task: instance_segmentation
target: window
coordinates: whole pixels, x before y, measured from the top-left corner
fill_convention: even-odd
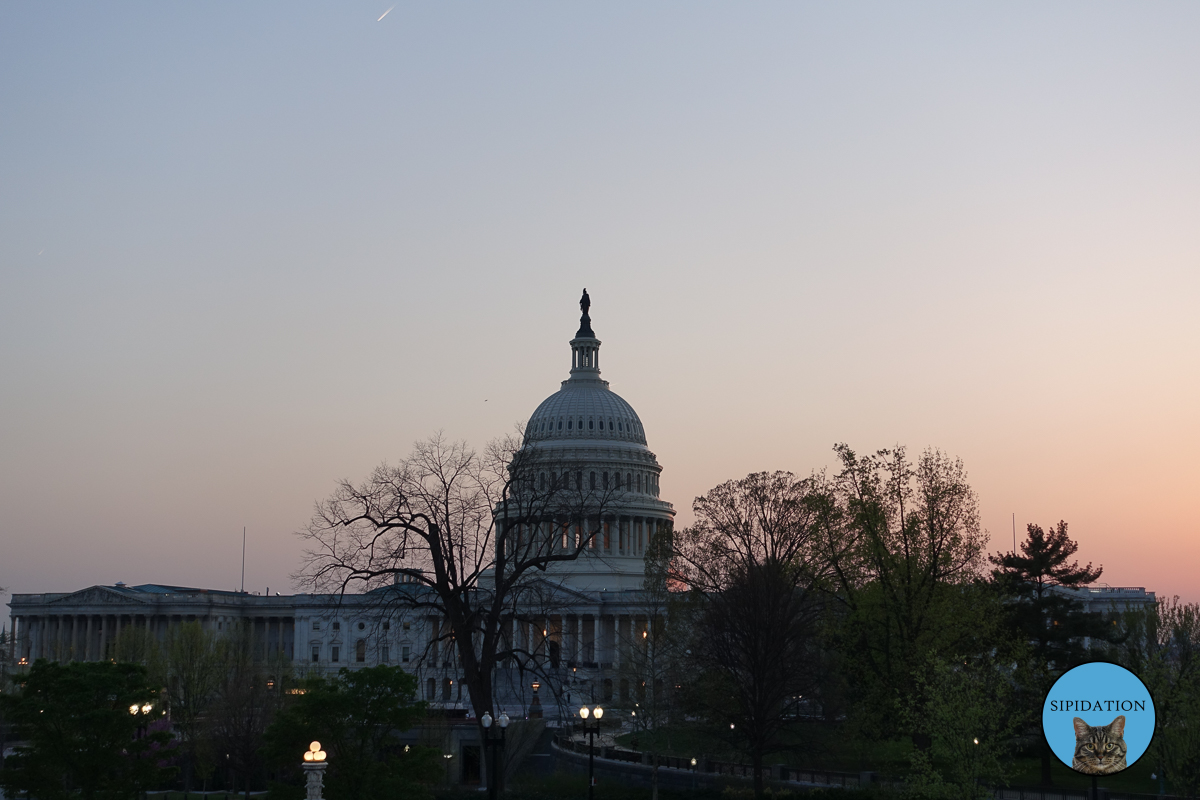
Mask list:
[[[558,422],[558,430],[562,430],[562,421],[561,418]]]
[[[365,623],[361,621],[358,624],[358,630],[362,631],[363,630],[365,629]]]
[[[340,650],[339,646],[333,646],[331,649],[331,661],[335,663],[339,662]]]
[[[594,420],[590,419],[588,421],[588,426],[589,430],[593,430],[594,428]]]
[[[449,678],[444,678],[442,688],[442,700],[446,702],[450,701],[453,681]]]
[[[403,663],[409,663],[410,659],[410,646],[404,645],[402,648],[401,658]]]
[[[602,489],[609,489],[609,472],[602,472]]]
[[[569,431],[570,429],[571,431],[573,422],[572,420],[568,420],[567,423],[567,427]]]
[[[540,475],[540,489],[544,491],[547,487],[546,475],[543,471]]]
[[[340,629],[340,622],[336,621],[332,623],[332,630],[335,631],[339,631]]]
[[[218,621],[217,626],[217,630],[221,632],[223,624],[222,621]]]
[[[389,661],[390,654],[388,645],[383,645],[381,648],[381,663],[388,663]]]
[[[363,663],[366,659],[366,643],[364,639],[358,639],[355,645],[355,661],[358,663]]]
[[[623,432],[623,426],[622,422],[618,421],[617,425],[618,427],[618,431]]]
[[[382,625],[382,627],[384,631],[388,631],[390,628],[390,621],[384,621]]]
[[[410,623],[407,619],[402,623],[402,627],[404,631],[406,631],[410,630]]]
[[[312,631],[320,631],[321,627],[321,623],[318,621],[312,621]]]
[[[312,645],[311,661],[314,663],[318,663],[320,659],[320,645]]]
[[[590,472],[590,488],[594,491],[597,487],[597,481],[595,472]]]
[[[431,701],[435,699],[435,679],[431,677],[427,679],[426,692],[426,698]]]

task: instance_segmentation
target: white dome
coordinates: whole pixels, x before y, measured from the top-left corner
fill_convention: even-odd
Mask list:
[[[567,379],[559,391],[544,400],[532,414],[526,429],[530,438],[539,441],[566,439],[622,441],[645,445],[646,441],[640,419],[629,403],[606,387],[608,382],[582,381],[577,383]]]

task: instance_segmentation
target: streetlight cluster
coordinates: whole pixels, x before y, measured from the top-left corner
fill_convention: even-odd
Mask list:
[[[491,768],[489,772],[488,789],[490,798],[496,798],[498,793],[500,780],[497,765],[497,748],[503,748],[506,730],[510,723],[510,719],[507,713],[502,711],[498,718],[494,719],[489,711],[485,711],[480,720],[485,733],[484,745],[491,748]],[[493,738],[491,734],[493,722],[497,724],[500,734],[498,738]],[[538,684],[534,683],[535,691]]]
[[[595,782],[594,775],[594,736],[600,733],[600,721],[604,714],[604,709],[598,705],[593,709],[589,709],[586,705],[579,708],[579,715],[583,721],[582,725],[584,732],[589,736],[589,800],[592,800]],[[595,725],[588,725],[586,721],[590,715],[595,721]]]
[[[129,706],[129,714],[136,716],[140,712],[144,715],[148,715],[152,709],[152,704],[148,702],[139,706],[136,703]]]
[[[303,756],[305,762],[325,762],[327,754],[321,747],[319,741],[314,741],[310,743],[309,750],[305,752]]]

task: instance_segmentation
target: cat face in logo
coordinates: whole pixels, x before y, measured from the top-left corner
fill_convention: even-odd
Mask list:
[[[1124,715],[1119,715],[1107,726],[1090,726],[1083,720],[1077,717],[1073,720],[1076,737],[1076,743],[1072,767],[1078,772],[1096,775],[1111,774],[1125,769],[1127,748],[1123,736],[1126,719]]]

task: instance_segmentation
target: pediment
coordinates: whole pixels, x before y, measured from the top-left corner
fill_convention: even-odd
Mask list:
[[[125,594],[104,586],[94,586],[61,597],[51,601],[50,605],[91,605],[104,604],[113,605],[117,604],[144,603],[144,600]]]

